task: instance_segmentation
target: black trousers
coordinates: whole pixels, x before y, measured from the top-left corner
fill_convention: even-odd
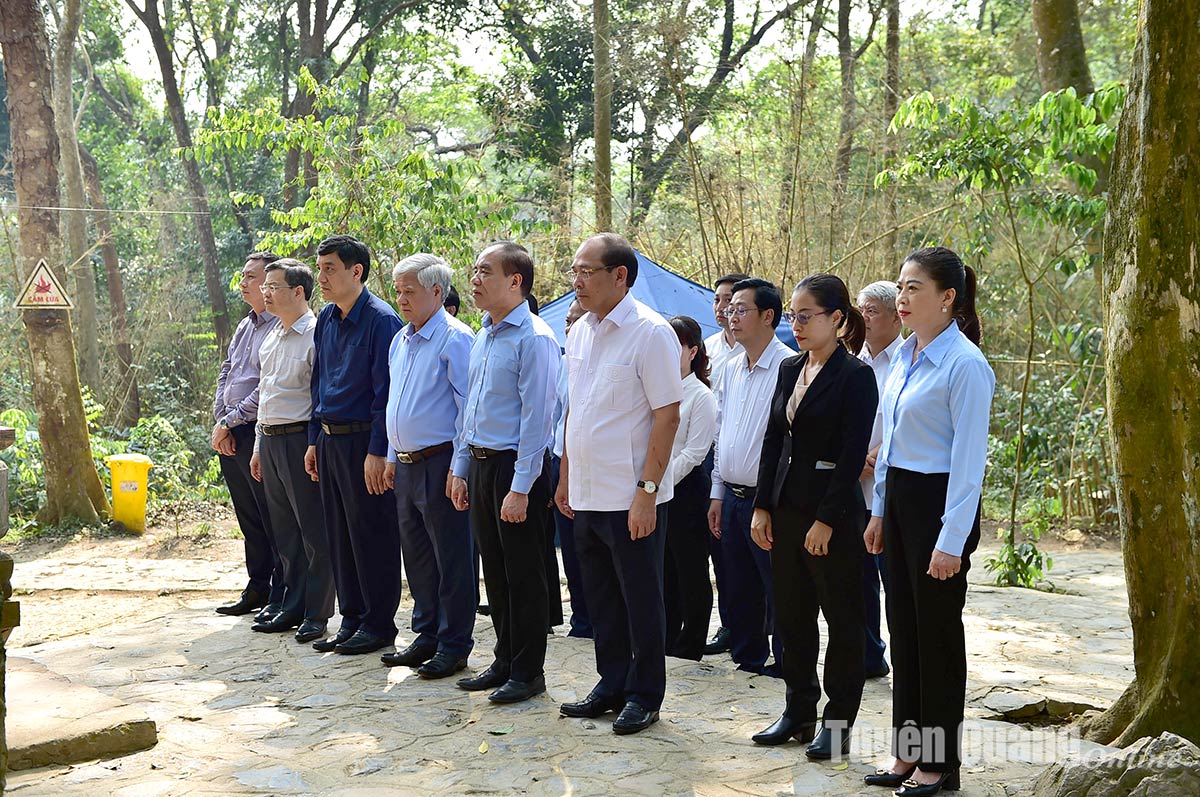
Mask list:
[[[501,506],[511,487],[516,457],[514,450],[482,459],[470,458],[468,477],[471,527],[480,553],[486,592],[497,639],[494,652],[496,664],[509,671],[513,680],[528,682],[543,674],[546,650],[547,592],[545,558],[546,523],[550,519],[545,505],[549,498],[548,474],[544,470],[530,489],[525,522],[509,523],[500,519]]]
[[[552,628],[560,625],[564,622],[557,552],[555,541],[555,526],[553,500],[554,489],[551,477],[552,469],[552,454],[547,448],[543,461],[543,476],[546,480],[549,502],[543,509],[546,515],[543,525],[545,533],[544,560],[547,588],[547,627]]]
[[[284,593],[280,608],[286,616],[321,621],[328,620],[334,612],[334,585],[319,488],[304,471],[304,457],[307,446],[307,435],[304,430],[290,434],[263,437],[260,443],[260,456],[263,485],[277,548],[283,567]]]
[[[582,576],[578,557],[575,547],[573,520],[563,515],[555,504],[552,516],[562,552],[563,566],[568,588],[571,610],[569,637],[593,638],[590,616],[583,591]],[[552,456],[551,461],[551,495],[558,489],[561,458]]]
[[[255,432],[254,424],[246,424],[230,428],[236,447],[234,456],[219,455],[220,469],[227,485],[244,542],[248,580],[246,589],[268,597],[268,603],[277,604],[282,600],[284,592],[284,568],[276,547],[263,485],[251,476],[249,465],[252,456]]]
[[[861,509],[833,529],[826,555],[813,557],[805,548],[805,538],[814,521],[813,511],[787,505],[786,501],[772,513],[773,547],[771,553],[776,616],[776,633],[783,636],[782,674],[787,688],[786,715],[803,722],[815,722],[822,688],[817,669],[820,641],[817,612],[823,613],[829,630],[824,669],[824,687],[828,700],[821,717],[831,729],[853,727],[860,707],[865,677],[864,658],[865,623],[862,587],[862,570],[865,550]]]
[[[957,770],[961,760],[961,738],[966,686],[966,656],[962,613],[965,603],[969,557],[978,544],[980,532],[979,510],[961,556],[961,570],[944,582],[926,574],[941,528],[941,517],[945,509],[948,474],[923,474],[892,467],[888,468],[883,522],[884,552],[889,579],[886,595],[886,611],[890,634],[893,684],[893,754],[906,760],[916,760],[923,771],[938,772]]]
[[[575,511],[574,526],[587,603],[591,613],[597,668],[600,678],[598,689],[603,693],[635,702],[647,710],[659,710],[665,693],[665,612],[663,598],[666,504],[658,505],[656,531],[636,541],[630,539],[627,511]]]
[[[401,583],[401,554],[395,500],[391,494],[371,495],[366,491],[364,466],[371,432],[363,431],[345,435],[319,435],[317,445],[319,484],[343,631],[361,630],[392,641],[396,635],[395,615],[400,601]]]
[[[666,653],[670,656],[700,661],[707,639],[709,622],[713,603],[713,593],[708,567],[708,541],[711,536],[707,522],[708,497],[712,482],[701,465],[695,467],[676,485],[672,500],[668,502],[664,578],[664,595],[666,626]]]
[[[465,658],[473,648],[473,631],[476,605],[473,543],[466,511],[457,511],[444,492],[453,452],[447,451],[413,464],[396,463],[394,489],[404,569],[414,602],[412,629],[420,643],[457,658]]]

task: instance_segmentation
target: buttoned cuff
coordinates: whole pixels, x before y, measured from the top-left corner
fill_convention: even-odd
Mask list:
[[[527,495],[530,493],[532,485],[537,477],[529,474],[524,474],[514,473],[510,488],[511,492]]]
[[[967,535],[959,535],[944,525],[938,538],[935,548],[946,554],[954,556],[961,556],[967,540]]]

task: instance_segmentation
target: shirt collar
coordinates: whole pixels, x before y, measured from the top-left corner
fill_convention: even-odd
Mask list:
[[[505,325],[516,327],[522,326],[529,322],[531,315],[530,309],[527,301],[524,301],[507,314],[503,320],[499,322],[495,322],[489,313],[485,313],[482,320],[482,326],[488,329],[493,334],[499,331],[497,327]]]
[[[368,287],[364,284],[361,293],[349,313],[344,316],[343,320],[347,320],[352,323],[357,324],[359,317],[363,314],[363,309],[370,299],[371,295]],[[335,304],[335,313],[340,314],[340,308]]]
[[[280,330],[281,335],[289,332],[293,332],[299,334],[305,334],[316,324],[316,320],[315,316],[311,310],[308,310],[292,323],[290,327],[285,327],[281,321]]]
[[[922,350],[921,354],[935,366],[940,366],[941,362],[957,343],[962,334],[956,321],[952,321],[949,326]],[[906,362],[911,362],[911,356],[917,344],[917,336],[913,334],[900,346],[900,351],[904,356]]]
[[[265,309],[262,313],[257,313],[255,310],[251,309],[248,315],[253,325],[257,328],[275,319],[277,317]]]
[[[620,327],[637,311],[636,302],[631,293],[627,292],[624,296],[602,320],[593,312],[589,312],[584,319],[589,326],[596,327],[604,321],[611,321],[615,326]]]
[[[761,368],[774,368],[783,357],[789,356],[795,353],[777,338],[773,336],[755,363],[751,371]],[[738,358],[749,366],[748,352],[743,351]]]
[[[444,308],[439,308],[422,327],[420,330],[416,330],[411,322],[407,324],[403,332],[406,341],[415,336],[419,336],[427,341],[432,339],[433,335],[441,327],[448,323],[446,319],[447,314]]]
[[[897,334],[896,338],[880,352],[874,355],[871,354],[865,342],[859,357],[871,365],[878,360],[882,356],[886,356],[886,360],[890,363],[905,340],[903,334]]]

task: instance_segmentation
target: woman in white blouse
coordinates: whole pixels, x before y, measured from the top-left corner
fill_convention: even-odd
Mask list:
[[[691,317],[677,316],[668,321],[678,336],[682,349],[680,369],[683,382],[683,396],[680,408],[680,422],[674,439],[668,472],[675,485],[674,498],[668,503],[666,550],[664,561],[664,600],[666,612],[666,651],[669,656],[700,661],[706,641],[713,600],[708,561],[707,497],[711,487],[710,478],[702,466],[713,444],[717,426],[717,403],[708,383],[709,365],[700,325]]]

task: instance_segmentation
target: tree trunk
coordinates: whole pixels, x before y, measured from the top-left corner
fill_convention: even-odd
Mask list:
[[[1195,252],[1200,235],[1200,98],[1194,82],[1200,71],[1200,40],[1194,33],[1200,22],[1200,0],[1142,0],[1129,89],[1119,128],[1105,236],[1107,309],[1105,353],[1107,390],[1119,514],[1133,634],[1135,683],[1089,733],[1124,747],[1139,737],[1170,731],[1200,743],[1200,563],[1200,497],[1196,453],[1200,446],[1200,406],[1194,399],[1200,379],[1200,265]]]
[[[88,245],[86,218],[83,209],[86,205],[83,174],[78,154],[72,86],[75,45],[83,14],[83,0],[66,0],[54,50],[54,81],[53,102],[62,167],[66,208],[62,216],[66,233],[67,255],[75,286],[75,329],[80,378],[99,397],[101,377],[100,372],[99,337],[96,280]]]
[[[0,3],[0,44],[7,78],[9,115],[11,120],[11,148],[20,242],[19,260],[23,277],[31,273],[40,259],[45,259],[60,280],[63,247],[54,211],[42,209],[60,206],[58,163],[59,155],[51,97],[52,80],[49,45],[38,0],[5,0]],[[32,361],[32,392],[37,411],[47,499],[38,514],[40,522],[52,525],[72,518],[94,523],[98,511],[108,512],[107,496],[95,470],[83,407],[70,318],[67,311],[42,309],[21,311]]]
[[[850,29],[850,18],[854,0],[839,0],[838,11],[837,43],[840,68],[840,89],[841,107],[838,140],[835,157],[835,213],[840,211],[849,177],[851,156],[855,126],[855,89],[854,85],[855,65],[854,47]]]
[[[594,94],[594,157],[595,223],[597,232],[612,231],[611,139],[613,76],[611,68],[609,43],[610,29],[608,0],[595,0],[593,4]]]
[[[94,211],[95,222],[100,241],[100,248],[105,267],[119,372],[117,386],[109,400],[117,401],[116,411],[110,415],[121,426],[131,428],[137,424],[140,416],[140,400],[136,370],[133,366],[133,355],[127,319],[127,308],[117,252],[114,242],[111,214],[105,199],[96,161],[81,145],[79,152],[83,165],[86,186],[90,203]]]
[[[884,123],[889,126],[898,109],[900,89],[900,17],[899,0],[887,0],[886,40],[885,44],[886,68],[884,87]],[[896,184],[892,180],[885,189],[885,223],[888,230],[884,243],[885,270],[895,270],[899,267],[898,228],[898,205]],[[885,134],[884,156],[887,163],[895,163],[898,153],[897,134],[887,130]]]
[[[1032,0],[1032,16],[1037,42],[1037,62],[1040,83],[1043,91],[1053,91],[1073,86],[1081,97],[1091,94],[1094,90],[1077,10],[1077,0]]]
[[[206,190],[195,157],[182,157],[182,164],[194,211],[193,216],[217,341],[218,351],[225,351],[230,341],[232,332],[226,301],[226,282],[222,276]],[[163,30],[158,10],[158,0],[146,0],[146,8],[140,8],[131,0],[125,0],[149,33],[160,69],[168,113],[179,148],[190,149],[193,145],[190,129],[175,73],[172,50]]]

